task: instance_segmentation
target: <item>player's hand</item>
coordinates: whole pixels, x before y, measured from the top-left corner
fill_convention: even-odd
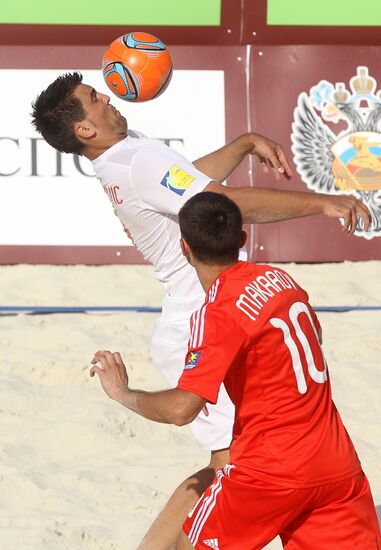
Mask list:
[[[276,178],[279,179],[282,173],[288,180],[293,174],[285,154],[280,145],[261,135],[257,134],[252,134],[253,142],[253,146],[251,154],[257,156],[262,166],[264,172],[267,173],[271,170],[275,173]]]
[[[109,351],[101,350],[96,352],[91,362],[92,366],[90,370],[90,376],[92,377],[96,374],[98,374],[101,384],[106,394],[112,399],[119,401],[121,397],[127,390],[128,393],[128,377],[126,369],[120,354],[118,352],[112,353]]]
[[[332,218],[338,218],[343,220],[343,230],[346,234],[351,235],[355,232],[359,218],[363,219],[365,231],[368,231],[372,220],[371,215],[367,207],[359,200],[353,196],[339,195],[323,195],[323,214]]]

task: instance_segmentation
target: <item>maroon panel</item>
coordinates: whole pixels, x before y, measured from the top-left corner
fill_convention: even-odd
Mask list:
[[[267,44],[271,45],[284,44],[305,44],[303,45],[316,44],[377,45],[381,44],[381,38],[380,27],[347,27],[325,26],[283,26],[267,25],[267,0],[243,0],[242,19],[242,27],[241,44]]]
[[[250,74],[252,85],[251,99],[254,105],[252,123],[257,132],[270,136],[284,145],[287,155],[292,159],[290,134],[293,120],[293,114],[299,94],[303,91],[309,93],[310,88],[321,80],[326,80],[333,83],[344,82],[348,86],[349,79],[355,75],[357,66],[364,65],[369,67],[369,73],[378,81],[378,87],[381,87],[381,52],[379,48],[372,47],[328,46],[264,46],[260,48],[253,47]],[[282,224],[256,225],[253,246],[254,258],[258,261],[285,261],[308,262],[381,259],[381,236],[368,241],[360,237],[348,237],[343,234],[338,222],[321,216],[280,223]],[[301,191],[308,191],[295,170],[295,175],[290,182],[278,182],[274,179],[271,186],[275,188],[285,188]],[[255,182],[259,187],[267,185],[258,171]]]
[[[378,27],[286,26],[275,26],[267,25],[267,0],[221,0],[221,26],[159,26],[151,25],[137,26],[126,25],[122,26],[74,25],[24,25],[0,24],[0,45],[101,45],[109,43],[119,36],[132,30],[149,32],[160,37],[165,43],[175,45],[196,45],[283,44],[354,44],[377,45],[381,44],[381,34]]]
[[[191,70],[212,69],[225,71],[226,138],[228,142],[247,130],[247,111],[246,96],[242,94],[246,84],[246,48],[239,46],[226,47],[198,46],[170,46],[176,69],[187,69]],[[0,46],[0,68],[27,69],[52,69],[66,67],[81,69],[99,69],[105,46],[53,46],[49,48],[42,46]],[[0,264],[19,263],[142,263],[142,257],[130,247],[58,247],[38,246],[34,247],[2,246],[0,250]],[[249,165],[247,159],[236,172],[230,184],[247,184]],[[207,132],[209,128],[202,128],[202,132]],[[119,250],[122,254],[117,256]]]
[[[138,26],[132,25],[116,26],[110,25],[106,26],[90,25],[20,25],[6,24],[0,25],[0,44],[9,45],[96,45],[109,43],[119,36],[131,31],[142,31],[151,33],[158,36],[167,44],[196,44],[200,45],[217,44],[232,45],[240,43],[241,21],[241,13],[240,6],[237,7],[237,0],[221,0],[221,26],[158,26],[150,25]]]
[[[18,246],[0,246],[0,264],[17,264],[21,263],[36,264],[87,264],[92,265],[115,264],[138,264],[147,263],[142,256],[134,247],[130,246],[114,247],[116,246]]]

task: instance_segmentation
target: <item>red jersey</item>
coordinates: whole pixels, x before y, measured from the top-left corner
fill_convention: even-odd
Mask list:
[[[327,366],[318,340],[319,322],[308,300],[308,296],[287,273],[278,268],[246,262],[239,262],[220,274],[211,286],[201,309],[193,314],[191,321],[191,334],[184,370],[178,384],[179,388],[199,395],[212,403],[216,402],[220,386],[223,382],[236,408],[236,413],[231,450],[231,463],[242,471],[255,478],[288,487],[312,487],[351,476],[360,471],[360,464],[353,446],[332,400]]]

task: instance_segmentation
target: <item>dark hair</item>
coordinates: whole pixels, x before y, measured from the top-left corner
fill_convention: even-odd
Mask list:
[[[242,215],[237,205],[226,196],[218,193],[208,192],[201,192],[191,198],[184,204],[179,213],[179,220],[181,235],[188,244],[196,259],[206,264],[227,263],[237,260],[242,236]]]
[[[83,145],[75,134],[73,126],[75,122],[81,121],[85,118],[86,114],[79,99],[74,96],[75,88],[81,84],[82,80],[82,75],[77,72],[63,74],[60,76],[45,89],[36,99],[32,104],[32,123],[36,129],[51,146],[61,152],[81,154]]]

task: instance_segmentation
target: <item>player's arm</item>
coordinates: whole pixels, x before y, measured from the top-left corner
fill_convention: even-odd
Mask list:
[[[162,391],[152,392],[130,389],[127,372],[120,354],[107,351],[98,351],[94,356],[90,372],[90,376],[98,375],[102,386],[106,394],[112,399],[117,401],[130,410],[146,418],[157,422],[173,424],[180,426],[190,423],[199,413],[205,405],[205,399],[191,392],[176,388]]]
[[[268,172],[271,168],[279,179],[279,174],[283,174],[287,177],[292,177],[292,171],[288,163],[285,153],[280,145],[265,137],[255,133],[248,133],[239,137],[229,144],[193,162],[194,166],[214,180],[221,183],[226,179],[248,154],[252,154],[258,157],[263,167],[265,172]]]
[[[336,195],[328,195],[315,193],[286,191],[271,189],[261,189],[250,187],[227,187],[216,182],[210,182],[203,191],[208,191],[225,194],[239,206],[245,223],[266,223],[309,216],[317,214],[322,214],[332,218],[342,218],[344,222],[343,229],[347,234],[353,234],[356,228],[358,216],[364,220],[364,230],[368,231],[371,221],[371,215],[366,206],[359,200],[352,196]]]

